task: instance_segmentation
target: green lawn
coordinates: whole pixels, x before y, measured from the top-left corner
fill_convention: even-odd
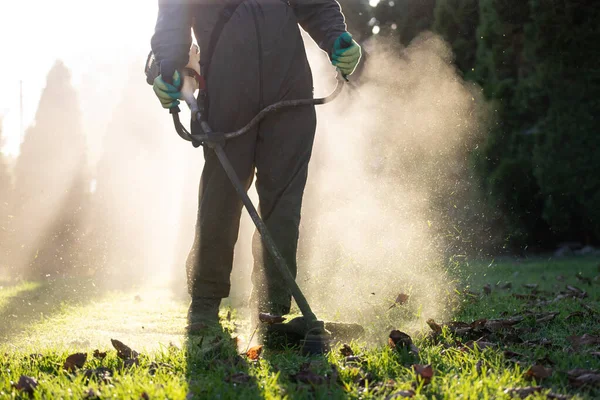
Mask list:
[[[265,349],[256,361],[245,355],[251,329],[239,332],[246,325],[237,320],[235,311],[222,309],[224,332],[220,337],[185,337],[185,305],[160,288],[126,292],[102,292],[88,283],[85,290],[72,293],[73,282],[0,284],[0,398],[30,398],[26,390],[18,390],[12,385],[22,379],[22,386],[27,387],[24,376],[36,378],[37,386],[31,391],[33,398],[207,398],[361,398],[482,399],[525,398],[527,391],[517,392],[518,388],[537,387],[531,398],[563,398],[588,399],[600,397],[600,352],[600,282],[599,259],[572,258],[557,260],[499,260],[476,263],[450,263],[449,267],[460,282],[456,297],[459,310],[451,321],[429,321],[433,328],[412,336],[418,354],[400,345],[392,349],[387,342],[387,329],[372,345],[360,340],[349,343],[353,356],[341,355],[341,343],[327,356],[302,357],[295,350],[279,351]],[[87,354],[82,368],[65,369],[65,359],[76,351]],[[140,353],[137,357],[123,353],[119,357],[110,340],[116,338]],[[107,353],[105,358],[93,356],[96,349]],[[402,331],[403,321],[398,318],[396,327]]]

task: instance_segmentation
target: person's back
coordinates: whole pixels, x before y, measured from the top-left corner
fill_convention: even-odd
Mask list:
[[[298,24],[302,26],[345,74],[351,73],[360,59],[360,48],[346,31],[343,15],[336,0],[240,0],[220,1],[200,0],[184,3],[179,0],[161,0],[155,35],[152,39],[152,48],[161,66],[161,74],[169,81],[178,77],[177,71],[187,64],[192,25],[200,47],[202,72],[205,76],[207,88],[206,112],[209,125],[216,131],[224,132],[236,130],[247,123],[264,107],[282,100],[308,98],[313,96],[312,76]],[[296,254],[302,197],[306,182],[316,125],[315,107],[306,106],[287,110],[266,118],[254,131],[227,142],[225,150],[242,182],[249,188],[256,168],[256,187],[259,197],[261,215],[294,276],[296,272]],[[218,321],[217,313],[220,300],[229,294],[234,245],[237,239],[242,205],[212,150],[204,149],[205,164],[200,185],[199,209],[195,240],[187,262],[189,292],[192,298],[189,315],[189,323],[211,324]],[[252,278],[254,285],[252,298],[260,311],[281,315],[289,312],[291,299],[271,259],[263,250],[259,236],[255,235],[253,250],[255,262]],[[166,109],[175,104],[176,92],[161,91],[167,84],[159,77],[154,88]],[[193,124],[192,129],[199,129],[198,124]]]

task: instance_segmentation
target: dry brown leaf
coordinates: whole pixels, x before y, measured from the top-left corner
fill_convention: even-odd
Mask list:
[[[137,352],[118,340],[112,339],[111,338],[111,342],[113,346],[117,351],[117,356],[122,359],[124,360],[131,359],[136,359],[139,357],[139,353]]]
[[[570,314],[564,319],[567,320],[567,321],[571,319],[580,318],[584,317],[585,315],[584,313],[580,311],[577,311]]]
[[[354,353],[350,346],[347,344],[343,344],[341,350],[340,348],[340,352],[343,357],[347,357],[355,355],[354,354]]]
[[[320,385],[326,383],[327,379],[323,376],[319,375],[315,373],[309,369],[303,369],[296,374],[290,376],[294,381],[307,384],[314,385]]]
[[[441,334],[442,332],[442,327],[438,324],[432,319],[428,319],[426,322],[435,334]]]
[[[474,350],[474,349],[476,345],[478,349],[483,350],[487,348],[493,348],[497,347],[497,345],[493,343],[484,341],[482,340],[479,340],[475,341],[469,341],[463,346],[462,350]]]
[[[577,287],[569,285],[566,286],[567,291],[567,295],[578,298],[583,298],[587,297],[587,292],[584,291]]]
[[[76,353],[68,356],[63,365],[63,368],[68,371],[71,372],[76,370],[82,368],[85,363],[87,359],[87,354],[85,353]]]
[[[269,324],[282,323],[286,320],[286,318],[282,316],[270,314],[268,313],[259,313],[259,321],[263,323]]]
[[[595,345],[600,344],[600,337],[586,334],[580,337],[578,336],[568,336],[567,339],[575,349],[579,348],[581,346]]]
[[[559,316],[560,312],[549,312],[549,313],[538,315],[540,316],[536,316],[535,322],[538,323],[542,323],[549,322],[555,319],[558,314]]]
[[[544,389],[540,386],[535,386],[537,387],[526,387],[510,388],[505,390],[504,393],[507,394],[512,397],[519,397],[523,399],[535,393],[539,393]]]
[[[93,351],[93,357],[94,357],[98,359],[102,360],[107,356],[107,352],[102,352],[97,349]]]
[[[518,299],[523,300],[537,300],[539,297],[535,295],[531,294],[523,294],[513,293],[512,296]]]
[[[391,348],[398,349],[405,349],[413,352],[416,354],[420,353],[418,349],[413,343],[411,337],[407,334],[398,330],[392,330],[389,335],[388,343]]]
[[[536,381],[540,381],[549,377],[552,375],[552,369],[546,368],[542,365],[538,364],[535,364],[527,370],[524,374],[525,379],[530,380],[535,379]]]
[[[251,360],[258,360],[260,357],[263,349],[263,345],[252,346],[246,353],[246,356]]]
[[[30,396],[33,396],[35,390],[38,385],[38,383],[35,378],[24,375],[21,375],[18,382],[11,385],[18,390],[26,393]]]
[[[148,392],[142,392],[141,396],[140,394],[140,399],[145,400],[149,400],[150,398],[148,394],[146,393]]]
[[[84,372],[84,376],[86,379],[86,385],[92,377],[98,382],[106,384],[111,384],[113,372],[110,368],[100,367],[95,369],[89,369]]]
[[[589,370],[576,368],[567,372],[568,378],[571,385],[577,387],[591,386],[596,387],[600,386],[600,374],[598,370]]]
[[[588,277],[583,276],[581,272],[579,272],[576,276],[577,279],[581,282],[587,284],[591,286],[592,284],[592,279]]]
[[[401,294],[398,294],[395,300],[394,304],[391,305],[388,310],[398,305],[403,305],[407,303],[409,299],[409,295],[403,293],[399,293]]]
[[[412,367],[415,372],[418,381],[422,380],[424,384],[425,385],[429,384],[434,374],[433,368],[432,368],[431,364],[426,365],[414,364]]]

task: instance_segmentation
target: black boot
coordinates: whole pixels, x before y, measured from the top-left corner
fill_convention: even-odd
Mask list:
[[[188,331],[199,331],[208,328],[219,326],[219,317],[218,315],[221,298],[193,297],[188,310],[187,321],[188,319]]]

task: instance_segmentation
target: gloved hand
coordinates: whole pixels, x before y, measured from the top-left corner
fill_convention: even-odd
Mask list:
[[[348,32],[345,32],[337,38],[334,44],[331,56],[331,62],[345,76],[352,74],[359,62],[361,57],[361,48]]]
[[[162,74],[155,78],[153,85],[153,89],[162,104],[163,108],[169,109],[179,105],[179,99],[183,97],[180,90],[181,86],[181,77],[178,71],[176,69],[172,75],[172,79],[163,79]]]

